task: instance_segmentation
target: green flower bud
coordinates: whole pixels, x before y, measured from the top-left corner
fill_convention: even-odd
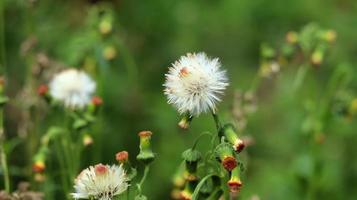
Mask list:
[[[215,151],[216,159],[220,161],[223,167],[228,171],[232,171],[237,166],[237,162],[232,146],[228,143],[222,143],[216,147]]]
[[[138,134],[140,138],[140,152],[137,156],[137,160],[141,161],[145,164],[150,164],[155,158],[155,156],[151,149],[151,145],[150,143],[152,132],[150,131],[142,131]]]
[[[196,180],[197,178],[196,174],[197,170],[197,166],[202,157],[200,152],[196,150],[192,149],[187,149],[189,150],[184,151],[182,155],[182,156],[185,161],[186,170],[188,174],[187,173],[186,179],[191,180]]]
[[[242,151],[244,149],[245,145],[243,141],[238,136],[235,130],[233,125],[231,124],[226,124],[222,129],[222,135],[224,135],[226,139],[229,143],[233,145],[234,150],[238,153]]]

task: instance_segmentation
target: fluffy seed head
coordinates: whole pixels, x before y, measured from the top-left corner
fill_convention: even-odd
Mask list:
[[[128,179],[126,174],[124,170],[121,165],[119,166],[115,165],[109,166],[110,165],[97,164],[99,165],[92,166],[82,171],[78,176],[75,181],[74,187],[76,192],[71,194],[74,199],[87,199],[92,198],[98,200],[111,200],[115,196],[120,194],[127,190],[128,186]]]
[[[193,54],[189,53],[185,56],[183,56],[170,67],[169,71],[166,75],[166,80],[164,84],[165,89],[164,91],[167,96],[169,104],[173,104],[181,114],[188,112],[193,116],[197,116],[201,113],[211,110],[215,113],[217,102],[221,101],[220,97],[222,96],[225,89],[228,85],[228,80],[225,71],[221,69],[221,65],[218,59],[219,58],[209,59],[205,53],[201,53]]]
[[[85,72],[74,69],[69,69],[59,73],[54,76],[49,85],[50,94],[54,99],[64,103],[65,106],[72,109],[81,108],[90,103],[91,99],[96,87],[96,84]]]

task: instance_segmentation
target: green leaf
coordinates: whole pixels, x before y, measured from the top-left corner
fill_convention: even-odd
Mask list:
[[[73,124],[73,128],[76,129],[80,129],[88,125],[88,122],[85,120],[81,119],[77,119]]]

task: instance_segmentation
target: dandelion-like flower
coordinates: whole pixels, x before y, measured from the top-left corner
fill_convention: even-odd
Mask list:
[[[50,94],[54,99],[64,103],[65,106],[73,109],[78,108],[82,108],[90,102],[96,87],[96,84],[85,72],[74,69],[69,69],[59,73],[54,76],[49,85]]]
[[[120,194],[127,190],[128,186],[128,179],[126,174],[122,166],[114,165],[111,166],[107,165],[97,164],[99,165],[92,166],[82,171],[78,176],[75,181],[74,187],[76,192],[71,194],[74,199],[86,199],[107,200],[111,200],[115,196]]]
[[[164,91],[168,98],[168,103],[175,106],[181,114],[188,112],[193,116],[197,116],[201,113],[211,110],[215,113],[217,103],[221,100],[220,97],[222,96],[225,89],[228,85],[228,79],[225,70],[221,70],[221,64],[217,58],[211,59],[204,53],[193,54],[189,53],[185,56],[183,56],[170,67],[167,75],[166,73],[166,81],[164,85],[165,89]]]

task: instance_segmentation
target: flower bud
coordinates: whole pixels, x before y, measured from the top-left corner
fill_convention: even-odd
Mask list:
[[[41,85],[37,88],[37,93],[41,96],[45,96],[48,92],[48,86],[43,84]]]
[[[349,112],[352,116],[357,114],[357,98],[356,98],[352,100],[349,107]]]
[[[95,173],[97,176],[104,175],[108,173],[108,168],[107,166],[100,163],[100,164],[95,165],[94,170],[95,168]]]
[[[34,178],[35,181],[41,183],[45,181],[46,180],[46,176],[42,173],[35,173]]]
[[[312,64],[317,66],[321,65],[321,64],[323,60],[323,56],[324,56],[322,51],[316,50],[316,52],[315,50],[311,56],[311,62]]]
[[[101,105],[103,104],[103,102],[102,98],[98,96],[94,96],[94,98],[93,96],[91,102],[88,106],[88,110],[92,113],[96,113]]]
[[[198,181],[196,180],[192,181],[187,181],[185,187],[183,191],[182,189],[180,196],[181,196],[181,200],[191,200],[192,198],[193,193],[198,183]]]
[[[3,93],[4,90],[5,80],[3,76],[0,76],[0,93]]]
[[[122,152],[118,152],[116,155],[116,160],[121,164],[127,163],[128,161],[128,157],[129,155],[127,151],[120,151]]]
[[[324,38],[327,42],[332,43],[336,41],[337,35],[336,31],[334,30],[329,30],[325,32],[324,37]]]
[[[101,98],[101,97],[98,96],[94,96],[92,99],[92,103],[96,106],[98,106],[102,105],[103,101]]]
[[[101,34],[105,35],[111,32],[112,30],[112,24],[110,20],[108,19],[105,19],[101,20],[101,21],[99,25],[99,30]]]
[[[115,47],[111,46],[108,46],[104,48],[103,53],[103,57],[107,60],[113,60],[116,56],[117,53]]]
[[[196,150],[192,149],[187,149],[189,150],[184,151],[182,155],[182,156],[185,161],[185,165],[187,174],[185,178],[188,180],[196,180],[197,178],[196,174],[197,170],[197,166],[202,157],[200,152]]]
[[[150,143],[152,132],[150,131],[142,131],[138,134],[140,138],[140,152],[137,156],[137,159],[145,164],[150,164],[155,158],[155,156],[151,149],[151,145]]]
[[[239,192],[240,189],[242,185],[242,183],[240,179],[240,169],[241,168],[237,167],[231,172],[230,179],[227,183],[228,187],[229,185],[230,192],[235,193]]]
[[[229,143],[233,145],[233,149],[238,153],[242,151],[244,149],[245,145],[242,139],[240,139],[236,133],[233,125],[231,124],[226,124],[222,129],[223,134]]]
[[[179,189],[175,188],[171,191],[171,195],[170,195],[172,199],[176,200],[180,200],[181,198],[181,191]]]
[[[32,167],[33,171],[36,173],[42,173],[44,172],[46,167],[45,168],[45,164],[43,160],[38,160],[36,161],[35,161]]]
[[[290,44],[296,44],[298,40],[298,34],[294,31],[289,31],[286,35],[286,41]]]
[[[178,124],[179,127],[183,129],[188,129],[193,118],[193,116],[192,116],[188,113],[186,113],[183,117]]]
[[[86,134],[83,136],[83,140],[82,141],[84,146],[88,146],[92,144],[93,144],[93,139],[90,135]]]
[[[227,143],[222,143],[216,147],[215,152],[215,153],[217,160],[219,160],[224,168],[228,171],[232,171],[237,165],[237,160],[236,160],[234,152],[231,145]]]

